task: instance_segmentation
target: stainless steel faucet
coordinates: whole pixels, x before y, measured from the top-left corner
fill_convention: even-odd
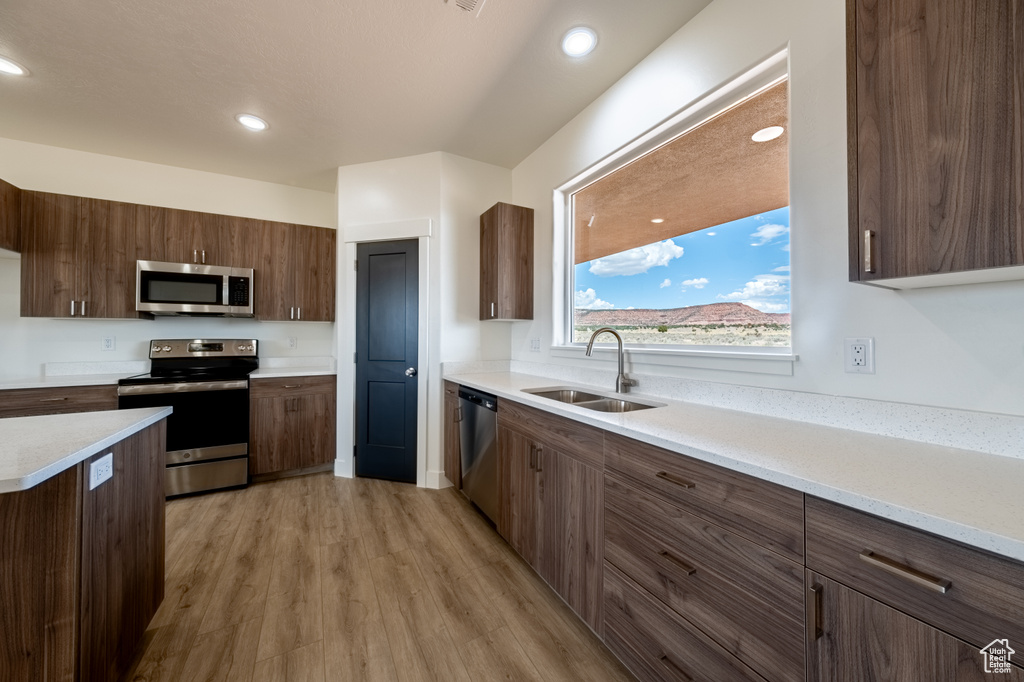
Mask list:
[[[605,332],[611,333],[617,339],[618,345],[618,375],[616,381],[616,393],[623,393],[628,392],[629,387],[638,385],[637,380],[627,378],[624,372],[624,360],[623,341],[619,333],[609,327],[603,327],[594,332],[587,346],[586,355],[591,356],[595,339],[599,335]]]

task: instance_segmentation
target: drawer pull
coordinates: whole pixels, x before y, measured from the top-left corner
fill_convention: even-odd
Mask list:
[[[656,477],[663,480],[685,489],[691,489],[695,487],[694,483],[675,475],[664,471],[661,471],[656,474]]]
[[[297,388],[301,388],[302,385],[300,384],[298,385],[284,385],[283,388],[288,389]]]
[[[683,679],[689,682],[693,682],[693,678],[689,675],[666,654],[661,656],[659,660],[666,668],[675,673]]]
[[[810,585],[805,597],[806,617],[806,631],[810,642],[814,642],[822,636],[822,605],[823,589],[821,585],[817,584]]]
[[[63,401],[67,400],[67,397],[54,397],[50,398],[44,398],[39,400],[39,402],[54,402]]]
[[[681,567],[687,576],[692,575],[697,572],[695,568],[680,558],[667,551],[659,551],[659,556],[663,557]]]
[[[922,587],[944,595],[951,587],[951,581],[924,573],[886,557],[866,549],[859,554],[862,560],[893,575],[907,580]]]

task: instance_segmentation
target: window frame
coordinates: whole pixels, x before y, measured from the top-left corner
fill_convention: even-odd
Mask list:
[[[719,113],[789,78],[788,48],[777,52],[744,73],[702,96],[654,127],[603,158],[553,191],[553,219],[552,355],[577,358],[587,344],[573,341],[574,295],[575,285],[573,216],[575,193],[688,132]],[[791,332],[791,347],[701,346],[677,346],[653,347],[649,345],[625,344],[626,351],[643,363],[683,365],[761,372],[792,374],[792,364],[799,358],[794,352]]]

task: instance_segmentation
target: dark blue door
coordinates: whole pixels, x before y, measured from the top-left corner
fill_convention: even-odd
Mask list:
[[[357,352],[356,356],[357,408],[356,476],[415,482],[417,456],[418,244],[416,240],[359,244],[357,248]]]

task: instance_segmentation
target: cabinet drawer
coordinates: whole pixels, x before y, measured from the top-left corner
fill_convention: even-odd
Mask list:
[[[81,386],[2,390],[0,394],[0,417],[14,417],[110,410],[117,410],[117,387],[113,385],[100,385],[96,386]]]
[[[801,493],[737,473],[644,443],[610,433],[605,436],[605,467],[636,487],[797,561],[803,558],[803,497]]]
[[[445,398],[458,398],[458,384],[448,381],[444,381],[444,392]]]
[[[606,474],[605,558],[623,573],[701,629],[729,651],[740,652],[744,662],[771,680],[803,681],[803,567],[775,553],[657,499],[632,489]]]
[[[326,376],[305,376],[259,379],[250,379],[250,398],[280,397],[299,393],[306,394],[334,394],[336,390],[336,375]]]
[[[605,644],[641,680],[663,680],[667,682],[678,682],[682,680],[699,680],[764,682],[764,679],[710,639],[705,634],[646,593],[611,565],[606,563],[604,588],[605,602]]]
[[[1024,564],[1002,558],[920,531],[839,505],[808,497],[806,508],[807,530],[807,567],[979,647],[997,639],[1024,642]],[[948,581],[945,593],[936,592],[936,581]]]
[[[567,418],[554,415],[507,400],[499,400],[498,417],[502,424],[532,437],[536,436],[551,448],[579,460],[585,464],[603,471],[604,465],[603,449],[604,431]]]

